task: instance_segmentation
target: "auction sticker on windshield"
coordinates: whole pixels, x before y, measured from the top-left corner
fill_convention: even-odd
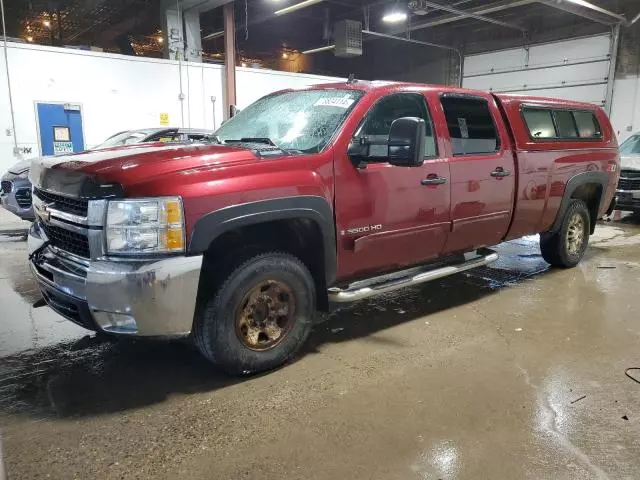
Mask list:
[[[324,106],[337,107],[346,109],[350,107],[354,103],[355,99],[348,97],[329,97],[327,98],[320,98],[315,102],[314,106]]]

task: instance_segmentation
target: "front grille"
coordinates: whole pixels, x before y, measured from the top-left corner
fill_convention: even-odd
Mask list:
[[[20,207],[24,209],[31,207],[32,201],[31,192],[30,188],[24,188],[16,191],[15,196],[17,202]]]
[[[640,178],[627,178],[621,176],[619,180],[618,187],[619,190],[625,190],[629,191],[636,190],[640,190]]]
[[[625,178],[632,179],[640,179],[640,171],[622,169],[620,173],[620,176]]]
[[[81,234],[58,227],[41,223],[41,226],[49,239],[51,244],[56,247],[68,252],[82,257],[89,258],[90,256],[89,243],[86,235]]]
[[[87,217],[88,207],[88,200],[73,198],[55,194],[36,188],[34,188],[34,194],[43,201],[48,204],[53,208],[60,211],[83,217]]]
[[[11,192],[12,190],[12,182],[8,181],[2,181],[1,183],[1,187],[2,193],[7,194]]]

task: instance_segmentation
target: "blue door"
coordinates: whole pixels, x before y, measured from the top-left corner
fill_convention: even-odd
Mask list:
[[[37,103],[37,110],[40,136],[41,152],[44,156],[68,153],[79,152],[84,150],[84,141],[82,115],[80,107],[76,105],[68,104],[57,104]]]

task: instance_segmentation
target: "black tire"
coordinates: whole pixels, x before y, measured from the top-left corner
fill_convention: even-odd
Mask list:
[[[586,204],[581,200],[575,199],[571,201],[565,213],[560,229],[556,232],[546,232],[540,234],[540,246],[542,255],[545,260],[553,266],[565,268],[575,267],[582,259],[588,245],[590,233],[590,214]],[[580,242],[576,240],[578,231],[582,229]]]
[[[254,256],[232,270],[221,286],[205,304],[194,325],[194,337],[197,347],[205,357],[228,373],[234,375],[241,375],[273,369],[288,361],[298,352],[311,331],[316,302],[315,283],[307,267],[294,256],[282,253],[272,252]],[[263,350],[256,350],[249,346],[250,341],[239,331],[247,325],[238,326],[239,312],[247,312],[247,297],[254,299],[251,295],[258,295],[256,302],[261,302],[267,310],[271,307],[264,302],[261,295],[261,286],[270,283],[286,286],[287,309],[292,308],[291,323],[273,346]],[[293,298],[289,298],[290,292]]]

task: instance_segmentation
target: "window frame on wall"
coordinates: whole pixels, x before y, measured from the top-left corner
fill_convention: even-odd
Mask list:
[[[577,108],[556,107],[544,105],[539,105],[522,103],[519,108],[521,117],[526,131],[530,139],[536,143],[553,142],[598,142],[603,140],[603,134],[602,127],[598,119],[594,110]],[[556,136],[550,137],[535,137],[532,133],[525,116],[525,110],[534,110],[550,112]],[[560,136],[556,114],[556,112],[571,112],[575,130],[578,136],[574,137]],[[580,113],[587,113],[591,115],[598,135],[586,137],[580,135],[580,129],[577,121],[575,117],[575,112]]]
[[[439,102],[445,121],[445,125],[447,133],[448,134],[451,148],[451,155],[456,158],[461,157],[484,156],[501,154],[502,146],[502,141],[499,129],[490,106],[490,100],[482,96],[470,94],[444,92],[439,95]],[[466,153],[455,153],[453,150],[453,140],[447,119],[445,108],[443,102],[442,104],[443,99],[452,99],[467,100],[484,103],[485,104],[494,129],[496,142],[495,143],[495,149],[491,151]]]
[[[364,115],[362,119],[356,128],[353,137],[355,139],[366,138],[367,136],[363,131],[371,117],[382,102],[398,96],[408,96],[417,97],[418,102],[422,102],[424,109],[422,119],[426,121],[428,127],[432,135],[434,152],[432,155],[427,155],[425,149],[424,160],[431,160],[440,158],[440,155],[433,117],[428,101],[423,92],[409,91],[400,91],[386,94],[378,98],[371,106]],[[362,159],[362,162],[376,164],[388,163],[389,159],[388,155],[386,156],[378,156],[368,155]],[[387,137],[387,147],[388,145],[388,135]],[[426,113],[426,119],[423,117]]]

